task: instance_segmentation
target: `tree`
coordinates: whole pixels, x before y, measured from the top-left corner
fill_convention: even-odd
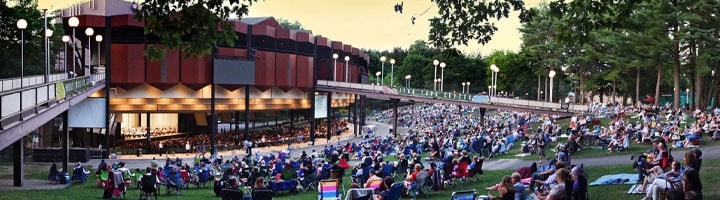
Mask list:
[[[43,26],[44,20],[42,14],[37,7],[37,0],[14,0],[14,7],[7,7],[7,1],[0,1],[0,70],[0,78],[20,77],[21,73],[21,57],[23,58],[24,64],[24,76],[44,74],[45,70],[44,55],[45,57],[44,47]],[[19,19],[25,19],[28,25],[24,32],[24,47],[23,56],[21,56],[21,30],[18,29],[16,24]],[[51,60],[50,67],[52,64],[53,58]]]
[[[282,28],[285,28],[293,30],[300,30],[304,31],[313,32],[310,30],[305,28],[300,22],[296,20],[292,22],[289,21],[289,20],[278,18],[277,21]]]
[[[145,29],[145,34],[153,37],[150,42],[162,44],[163,45],[149,45],[145,52],[146,56],[154,60],[161,59],[166,49],[179,49],[185,57],[191,57],[207,55],[211,53],[213,46],[218,45],[232,45],[237,38],[233,25],[227,21],[229,17],[234,16],[240,17],[247,14],[251,5],[255,0],[230,0],[229,2],[218,0],[155,0],[151,1],[143,1],[135,14],[136,20],[145,20],[146,24]]]
[[[429,35],[430,42],[436,47],[441,48],[448,48],[454,45],[467,45],[470,40],[477,40],[478,43],[485,44],[491,40],[493,34],[498,30],[494,23],[488,22],[493,19],[499,20],[503,18],[508,18],[511,10],[517,11],[521,11],[520,18],[524,21],[528,21],[531,17],[530,13],[525,8],[523,0],[502,0],[480,1],[464,1],[442,0],[430,0],[437,4],[440,17],[435,17],[430,20],[431,27]]]

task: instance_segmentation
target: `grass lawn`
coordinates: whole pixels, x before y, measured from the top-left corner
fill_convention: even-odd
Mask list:
[[[25,164],[25,177],[28,179],[38,179],[43,180],[47,178],[48,173],[49,169],[49,165],[43,164]],[[13,167],[12,162],[0,162],[0,179],[12,179],[13,171]],[[59,169],[63,166],[58,166]]]
[[[572,154],[572,158],[587,158],[617,155],[628,155],[644,151],[650,148],[651,144],[636,144],[631,142],[629,150],[618,152],[616,151],[611,153],[608,151],[595,146],[583,146],[582,150]],[[515,157],[515,155],[519,154],[522,142],[528,140],[520,140],[515,143],[516,144],[507,154],[494,157],[492,159],[518,159],[529,160],[538,159],[537,155],[533,155],[522,157]],[[564,144],[567,143],[567,138],[559,138],[557,142],[551,142],[546,149],[546,154],[553,157],[554,153],[550,150],[560,143]],[[702,146],[712,146],[719,145],[720,142],[713,141],[706,137]],[[558,122],[563,128],[564,131],[570,122],[570,118],[565,118],[567,119],[558,120]],[[601,125],[606,125],[612,120],[608,118],[600,118]],[[626,118],[625,122],[634,121],[637,119]],[[530,129],[535,130],[538,125],[532,125]],[[693,123],[695,119],[689,119],[687,123]]]
[[[101,199],[102,194],[102,190],[94,187],[94,184],[89,183],[85,184],[74,184],[66,189],[58,190],[7,191],[0,191],[0,199],[11,199],[15,200],[32,199],[57,199],[61,200],[66,199]],[[473,189],[477,190],[478,194],[483,195],[488,194],[485,188],[498,183],[503,175],[508,175],[513,171],[507,170],[500,170],[496,171],[486,171],[479,182],[466,183],[461,185],[452,186],[448,186],[445,190],[437,192],[432,192],[428,198],[422,197],[422,199],[437,200],[443,200],[448,199],[453,191]],[[714,190],[713,186],[720,185],[720,159],[704,160],[702,171],[701,170],[703,184],[705,189],[704,194],[704,199],[720,199],[720,191]],[[602,185],[602,186],[589,186],[589,195],[594,199],[639,199],[643,197],[639,195],[627,195],[626,193],[631,185]],[[181,196],[160,194],[160,199],[216,199],[210,187],[197,189],[199,188],[193,188],[184,190]],[[600,176],[608,174],[625,173],[634,173],[630,165],[615,165],[617,166],[589,167],[586,170],[589,176],[589,181],[594,181]],[[317,191],[309,191],[296,194],[282,193],[273,198],[279,200],[308,200],[317,198]],[[128,191],[126,198],[131,199],[139,198],[139,191],[132,186]],[[345,178],[346,188],[349,188],[349,178]],[[94,182],[94,176],[89,179]],[[492,194],[497,194],[495,190]]]

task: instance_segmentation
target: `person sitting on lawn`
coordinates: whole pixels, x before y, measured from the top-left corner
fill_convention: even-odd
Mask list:
[[[543,172],[537,172],[533,174],[530,184],[530,189],[531,191],[535,191],[535,185],[538,184],[538,187],[543,186],[550,186],[556,183],[557,170],[563,169],[566,167],[565,163],[561,162],[557,162],[556,164],[555,162],[555,169],[551,169]]]
[[[543,192],[537,191],[536,194],[540,200],[553,200],[564,199],[564,198],[566,194],[565,182],[569,180],[569,174],[567,170],[563,168],[559,168],[556,172],[554,177],[557,184],[548,192]]]
[[[488,190],[488,195],[490,199],[499,200],[514,200],[515,198],[516,192],[514,186],[510,177],[506,175],[502,179],[500,187],[498,188],[499,194],[500,192],[499,196],[495,197]]]
[[[373,171],[375,170],[370,170],[369,175],[370,175],[366,183],[365,184],[365,188],[368,188],[372,185],[370,184],[374,181],[381,180],[383,179],[377,176],[378,172]]]

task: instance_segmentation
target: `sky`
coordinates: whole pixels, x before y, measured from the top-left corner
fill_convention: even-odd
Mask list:
[[[406,49],[416,40],[427,40],[430,28],[428,19],[437,15],[437,7],[429,0],[260,0],[252,5],[248,16],[253,17],[269,16],[294,21],[298,21],[307,29],[312,30],[314,34],[326,36],[330,39],[353,45],[355,47],[367,49],[388,50],[397,47]],[[521,44],[520,23],[517,17],[518,12],[513,12],[509,18],[496,22],[498,29],[490,43],[483,46],[474,41],[469,42],[471,45],[455,47],[467,54],[476,54],[487,55],[496,50],[502,50],[519,51]],[[88,0],[39,0],[39,9],[47,8],[51,10],[67,7],[75,3],[83,2]],[[394,4],[403,2],[404,13],[400,14],[394,11]],[[536,6],[543,0],[525,0],[527,6]],[[415,15],[416,23],[411,25],[411,19]]]

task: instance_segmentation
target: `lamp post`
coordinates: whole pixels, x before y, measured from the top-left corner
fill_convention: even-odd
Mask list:
[[[553,102],[552,97],[553,99],[553,79],[556,74],[556,72],[555,71],[551,69],[549,73],[550,83],[549,98],[549,102]]]
[[[350,58],[349,56],[345,56],[344,59],[346,61],[345,70],[345,82],[349,82],[349,62]]]
[[[23,87],[24,69],[24,31],[27,27],[27,21],[23,19],[19,19],[16,24],[19,30],[20,28],[21,32],[21,79],[20,84],[21,82],[21,88]]]
[[[101,43],[103,39],[103,36],[98,34],[99,35],[96,35],[95,39],[98,44],[97,54],[98,58],[98,59],[97,63],[98,69],[101,63],[101,56],[100,49]],[[92,73],[92,68],[90,69],[91,73]],[[92,81],[92,78],[91,79]]]
[[[490,85],[488,85],[488,94],[487,92],[488,97],[488,101],[490,101],[491,96],[492,96],[490,92],[491,90],[492,92],[492,86]]]
[[[71,37],[72,43],[72,50],[76,49],[75,48],[75,28],[78,27],[79,23],[79,19],[77,17],[73,16],[68,19],[68,24],[72,29],[72,39]],[[75,63],[72,71],[77,75],[77,73],[75,69],[76,64]],[[72,54],[75,55],[75,53]]]
[[[333,74],[334,72],[333,77],[333,81],[337,81],[337,66],[336,68],[337,62],[337,58],[340,56],[336,53],[335,52],[332,56],[334,61]]]
[[[492,90],[491,95],[497,95],[497,90],[496,92],[497,86],[497,77],[499,70],[499,68],[494,64],[492,64],[490,68],[491,68],[491,85],[493,86]]]
[[[376,85],[380,85],[380,78],[379,77],[383,74],[380,72],[376,72]]]
[[[49,57],[50,53],[49,42],[53,34],[53,30],[51,29],[45,29],[45,40],[44,44],[46,45],[45,52],[45,83],[49,82]]]
[[[441,64],[440,62],[441,71],[440,88],[441,93],[443,90],[444,92],[443,88],[444,84],[444,69],[446,66],[446,65],[443,61]]]
[[[410,88],[409,85],[411,77],[411,75],[407,75],[405,76],[406,82],[406,87],[409,88]]]
[[[64,35],[63,37],[62,35],[62,40],[64,44],[64,60],[63,64],[64,70],[65,75],[68,76],[67,63],[67,45],[70,40],[70,37],[68,35]]]
[[[462,87],[462,92],[464,95],[465,91],[465,87],[466,83],[464,82],[461,83]]]
[[[380,79],[383,79],[382,82],[385,82],[384,81],[384,73],[383,75],[384,71],[384,62],[386,61],[386,57],[385,56],[381,56],[380,58],[381,64],[381,71],[380,75],[378,75],[378,78],[380,78],[379,76],[382,75],[383,77]],[[383,84],[385,83],[383,83],[381,83]]]
[[[391,75],[390,86],[393,87],[394,83],[393,85],[394,79],[394,67],[395,61],[394,59],[390,59],[391,67]]]
[[[49,39],[52,35],[52,30],[49,30],[47,26],[48,22],[47,19],[47,9],[41,9],[43,10],[44,26],[45,37],[43,41],[45,55],[44,56],[44,66],[43,66],[45,70],[44,77],[44,83],[48,83],[49,75]]]
[[[90,37],[94,34],[94,30],[92,28],[88,27],[85,31],[86,36],[88,36],[88,55],[90,58],[88,61],[89,72],[84,75],[92,75],[92,65],[90,65],[91,59],[91,39],[93,37]]]
[[[466,88],[467,86],[466,93],[470,94],[469,93],[470,85],[470,82],[466,82]]]
[[[437,80],[437,68],[440,62],[438,60],[434,60],[433,62],[434,68],[434,77],[433,81],[434,85],[434,91],[437,91],[437,82],[434,80]]]

